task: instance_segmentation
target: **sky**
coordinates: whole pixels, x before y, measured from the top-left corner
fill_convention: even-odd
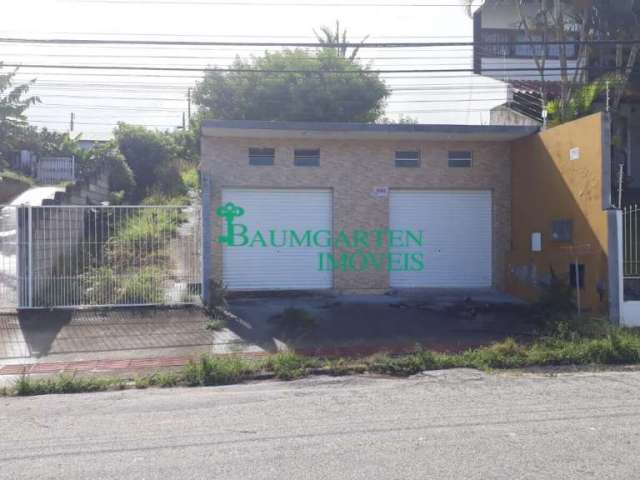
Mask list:
[[[40,38],[230,41],[316,41],[312,31],[323,25],[333,26],[338,19],[353,42],[369,36],[368,42],[471,42],[472,23],[458,0],[277,0],[2,0],[3,21],[0,25],[0,38]],[[49,45],[0,43],[0,62],[22,65],[17,80],[37,79],[31,93],[39,96],[42,103],[30,109],[28,118],[33,124],[60,131],[69,131],[71,112],[74,116],[74,131],[86,139],[107,139],[118,120],[164,130],[178,128],[187,109],[187,92],[203,74],[199,73],[123,70],[74,70],[41,66],[85,65],[179,67],[227,66],[237,56],[260,55],[265,49],[253,47],[80,45]],[[384,74],[383,78],[393,90],[386,109],[388,118],[396,119],[401,115],[412,117],[423,123],[481,124],[489,121],[489,108],[504,102],[506,94],[505,86],[497,81],[465,73]],[[361,61],[376,69],[463,69],[472,67],[472,49],[467,46],[405,49],[362,49],[360,54]]]

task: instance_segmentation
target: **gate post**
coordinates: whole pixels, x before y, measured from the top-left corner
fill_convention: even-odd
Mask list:
[[[209,301],[210,297],[211,262],[212,248],[212,244],[211,239],[212,233],[211,229],[212,225],[211,214],[211,178],[205,173],[201,171],[202,197],[201,215],[202,223],[201,230],[202,240],[201,244],[202,252],[202,256],[201,260],[202,264],[201,272],[202,276],[201,283],[201,296],[203,304],[207,305]]]
[[[624,325],[624,296],[623,233],[623,215],[622,210],[616,209],[606,210],[608,222],[608,269],[609,317],[611,322],[616,325]]]
[[[27,274],[28,302],[28,307],[31,308],[33,307],[33,223],[32,206],[28,206],[28,235],[27,242],[28,248],[27,253],[28,257],[27,266]]]
[[[17,274],[16,289],[16,306],[18,309],[24,306],[24,277],[26,268],[24,262],[24,231],[25,209],[21,206],[15,207],[16,229],[16,270]]]

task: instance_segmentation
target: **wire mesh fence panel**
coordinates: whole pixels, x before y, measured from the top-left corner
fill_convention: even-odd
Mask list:
[[[29,254],[28,301],[26,306],[35,308],[52,307],[148,305],[190,304],[199,302],[200,282],[200,230],[201,212],[198,206],[43,206],[30,208]]]
[[[624,277],[630,279],[640,279],[640,254],[639,233],[640,207],[636,205],[627,207],[623,211],[623,241],[624,263]]]
[[[21,246],[18,233],[21,216],[25,211],[15,206],[0,206],[0,310],[12,310],[17,308],[19,304],[20,289],[22,280],[19,265],[19,258]]]

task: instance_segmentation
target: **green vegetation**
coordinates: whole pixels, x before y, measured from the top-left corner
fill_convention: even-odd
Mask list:
[[[316,359],[301,356],[293,352],[280,352],[269,357],[265,362],[265,366],[268,370],[272,371],[276,378],[284,380],[291,380],[304,377],[308,375],[310,369],[315,366],[320,366],[321,362]]]
[[[26,184],[26,185],[31,186],[35,183],[32,178],[17,172],[10,170],[6,169],[1,171],[0,172],[0,179],[7,179]]]
[[[379,75],[346,54],[329,39],[325,47],[314,51],[300,49],[269,52],[260,57],[253,57],[247,60],[237,58],[230,67],[237,71],[229,72],[208,72],[202,81],[197,84],[194,93],[194,102],[199,105],[201,118],[285,121],[372,122],[380,118],[384,111],[385,100],[390,92]],[[310,75],[305,71],[324,71],[324,75]],[[265,76],[264,71],[272,72]],[[353,75],[344,75],[350,71]]]
[[[74,375],[63,374],[56,377],[41,379],[33,379],[27,376],[23,376],[17,380],[12,393],[19,396],[28,396],[48,394],[79,393],[103,391],[124,388],[124,384],[121,380],[115,379],[92,377],[78,377]]]
[[[10,170],[0,170],[0,204],[6,203],[12,200],[21,193],[31,187],[34,183],[32,179],[21,174]]]
[[[14,69],[8,72],[3,70],[3,66],[0,61],[0,169],[7,168],[9,157],[13,152],[18,151],[27,130],[26,112],[29,107],[39,102],[38,97],[27,96],[29,89],[33,86],[34,80],[29,82],[15,86],[13,85],[18,69]]]
[[[197,361],[192,361],[184,368],[183,377],[186,384],[191,386],[202,385],[227,385],[241,382],[248,376],[257,372],[261,367],[259,362],[248,360],[238,356],[227,356],[215,357],[204,355]]]
[[[195,167],[188,167],[181,171],[181,178],[183,183],[188,190],[195,192],[200,192],[200,185],[198,169]]]
[[[458,353],[441,353],[418,349],[413,353],[402,355],[381,354],[366,358],[342,358],[326,359],[302,356],[292,352],[281,352],[262,359],[237,356],[203,356],[191,362],[180,370],[136,377],[129,383],[112,379],[88,378],[65,375],[48,379],[34,379],[25,376],[19,379],[14,387],[0,391],[0,395],[38,395],[52,393],[68,393],[101,391],[132,386],[136,388],[187,386],[204,386],[227,385],[259,378],[275,378],[283,380],[292,380],[315,374],[338,375],[370,373],[404,377],[430,370],[458,368],[471,368],[488,371],[496,369],[516,369],[532,367],[571,366],[598,366],[636,364],[640,363],[640,332],[627,329],[609,328],[606,332],[591,337],[579,332],[572,332],[568,339],[561,336],[545,337],[529,344],[522,344],[513,339],[507,339],[489,346]],[[600,319],[589,324],[589,329],[601,324]]]
[[[195,137],[196,131],[182,132],[178,134],[151,130],[144,127],[119,123],[114,133],[119,152],[122,154],[131,170],[135,181],[136,189],[129,194],[129,200],[138,201],[152,194],[159,194],[171,197],[186,194],[188,188],[182,180],[181,170],[194,168],[193,164],[197,159],[196,142],[186,137],[190,135]]]
[[[104,304],[101,299],[114,299],[118,302],[133,304],[158,304],[164,302],[164,286],[160,280],[166,276],[163,270],[169,267],[170,259],[167,250],[167,241],[175,237],[179,226],[185,219],[184,214],[171,210],[143,209],[132,210],[130,215],[120,218],[110,218],[108,211],[99,221],[111,224],[120,222],[115,231],[107,240],[103,250],[98,254],[94,253],[96,266],[82,275],[86,302],[90,304]],[[82,264],[92,264],[91,260]]]
[[[226,328],[227,324],[224,318],[223,318],[219,316],[215,316],[208,321],[206,325],[206,329],[210,331],[220,331]]]

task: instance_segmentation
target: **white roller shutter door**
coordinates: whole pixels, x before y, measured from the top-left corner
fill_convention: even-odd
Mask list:
[[[492,195],[490,191],[404,191],[399,190],[390,192],[390,229],[396,230],[424,231],[423,247],[395,248],[393,252],[418,251],[424,253],[424,271],[391,271],[390,276],[391,287],[407,288],[420,287],[447,288],[467,288],[490,287],[492,283]]]
[[[290,290],[323,289],[332,288],[332,271],[319,271],[319,253],[331,253],[331,248],[305,247],[229,247],[225,245],[223,249],[223,283],[231,290]],[[236,223],[247,225],[249,233],[258,230],[262,232],[287,230],[304,231],[332,230],[332,195],[330,190],[223,189],[223,203],[232,202],[245,210],[245,215],[236,219]]]

